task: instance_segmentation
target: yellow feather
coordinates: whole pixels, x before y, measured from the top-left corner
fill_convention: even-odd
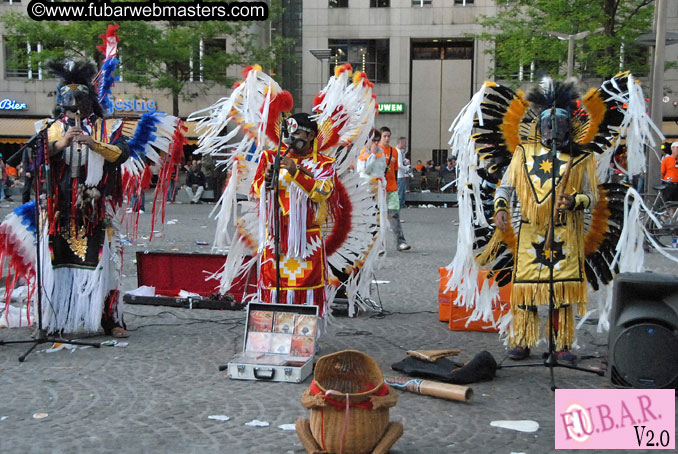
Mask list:
[[[504,139],[508,151],[512,153],[520,143],[520,139],[519,130],[521,121],[530,103],[522,97],[522,92],[519,92],[512,100],[503,118],[503,122],[500,126]]]
[[[605,236],[609,231],[609,225],[608,220],[611,214],[609,209],[606,195],[606,191],[602,188],[601,193],[601,200],[594,206],[590,228],[585,238],[585,250],[584,255],[585,257],[599,249],[600,246],[604,240]]]
[[[597,89],[591,89],[582,100],[584,107],[589,115],[589,119],[585,127],[585,133],[579,144],[585,144],[590,143],[595,137],[604,118],[607,107]]]

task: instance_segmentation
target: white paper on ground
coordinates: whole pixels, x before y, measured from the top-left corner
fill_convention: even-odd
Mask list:
[[[269,423],[265,421],[262,421],[255,419],[247,423],[245,423],[246,426],[255,427],[268,427],[269,425]]]
[[[53,347],[43,350],[44,353],[52,353],[57,352],[64,349],[68,350],[72,353],[79,349],[89,348],[89,346],[81,346],[70,344],[56,342],[51,346]]]
[[[535,432],[539,429],[539,425],[536,421],[530,420],[499,420],[490,422],[490,426],[504,428],[518,431],[523,432]]]
[[[278,428],[284,431],[292,431],[296,430],[296,428],[295,424],[281,424],[283,425],[279,425]]]
[[[196,293],[191,292],[184,290],[180,290],[178,294],[179,297],[181,298],[196,297],[200,297],[200,295]]]
[[[225,415],[211,415],[207,418],[211,420],[225,421],[229,421],[230,419],[231,418]]]
[[[0,421],[3,421],[9,418],[9,416],[1,416],[0,419]]]
[[[155,287],[149,286],[141,286],[136,289],[128,291],[127,294],[135,296],[146,297],[150,297],[155,296]]]

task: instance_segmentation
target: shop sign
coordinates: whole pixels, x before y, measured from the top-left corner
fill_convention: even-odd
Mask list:
[[[0,101],[0,110],[23,110],[27,109],[27,104],[25,103],[21,103],[13,99],[11,99],[5,98]]]
[[[404,103],[387,102],[385,103],[379,103],[379,107],[378,110],[380,114],[400,114],[404,113],[405,107]]]
[[[146,100],[140,99],[124,100],[120,99],[116,100],[112,95],[108,95],[108,99],[110,102],[111,107],[107,111],[108,114],[119,113],[137,113],[152,112],[157,110],[156,102],[153,100]]]

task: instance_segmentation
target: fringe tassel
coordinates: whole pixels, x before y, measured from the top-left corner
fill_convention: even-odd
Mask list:
[[[532,347],[538,343],[541,337],[541,324],[539,316],[537,312],[517,308],[512,309],[513,319],[513,330],[508,340],[510,346],[513,347],[517,346]],[[554,312],[554,340],[556,351],[559,351],[570,348],[574,345],[575,339],[574,333],[575,329],[573,310],[573,306],[561,307]],[[547,316],[544,328],[544,335],[548,336],[551,321]]]
[[[237,193],[236,189],[240,175],[239,168],[239,160],[236,159],[232,168],[231,173],[223,193],[210,214],[210,217],[215,217],[217,221],[214,244],[214,249],[224,250],[231,241],[228,231],[228,226],[231,220],[237,219]]]
[[[525,170],[525,155],[526,151],[519,149],[514,154],[510,165],[511,175],[511,185],[515,187],[517,197],[521,202],[521,214],[523,218],[528,219],[537,227],[547,227],[550,221],[551,209],[551,198],[549,195],[539,204],[535,198],[530,177]],[[586,162],[577,164],[571,168],[567,188],[563,188],[565,193],[571,193],[571,187],[580,188],[582,184],[585,172],[588,172],[589,178],[589,189],[593,205],[599,198],[597,186],[595,161],[592,156],[585,158]],[[556,186],[556,191],[561,187],[562,179]],[[535,144],[529,146],[540,147],[541,145]]]
[[[327,297],[326,288],[323,286],[313,289],[288,290],[282,289],[280,297],[281,304],[296,305],[314,305],[318,306],[318,317],[323,318],[327,311],[326,304],[321,304]],[[277,301],[275,288],[267,289],[261,289],[261,285],[259,292],[261,302],[275,304]]]
[[[45,298],[45,302],[43,306],[44,327],[50,332],[74,333],[81,332],[97,332],[101,326],[101,319],[106,299],[111,289],[110,271],[111,253],[108,242],[104,240],[104,245],[100,262],[95,270],[63,267],[64,268],[52,268],[49,254],[48,239],[47,235],[43,235],[43,247],[41,251],[44,266],[42,275]]]
[[[533,306],[548,305],[550,297],[550,285],[547,281],[543,283],[514,283],[511,295],[511,303],[514,308],[520,305],[527,306]],[[567,305],[580,304],[585,307],[585,303],[587,296],[587,289],[585,280],[580,282],[554,282],[554,304],[556,308]]]
[[[308,196],[300,189],[295,185],[290,185],[288,189],[289,193],[289,200],[290,206],[288,220],[287,254],[291,256],[306,258],[308,256],[306,248],[306,238],[307,216]]]
[[[550,323],[553,322],[555,338],[554,340],[556,351],[559,351],[571,348],[574,344],[575,338],[574,334],[575,328],[573,309],[572,305],[567,307],[561,308],[554,312],[555,320],[551,321],[547,319],[544,330],[547,335],[550,329]]]
[[[512,332],[508,340],[510,347],[522,346],[525,347],[532,347],[538,342],[540,334],[540,321],[537,312],[516,308],[512,308],[512,313],[513,317],[512,322]]]

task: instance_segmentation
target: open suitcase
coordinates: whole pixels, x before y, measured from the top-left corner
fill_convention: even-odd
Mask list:
[[[228,377],[232,379],[251,380],[262,380],[301,383],[312,373],[318,326],[318,306],[253,303],[248,304],[247,322],[242,353],[238,353],[227,365]]]
[[[222,254],[180,253],[139,251],[136,253],[138,286],[150,286],[156,288],[156,296],[141,296],[125,295],[123,299],[126,303],[135,304],[176,307],[194,309],[241,310],[246,306],[241,302],[249,295],[256,294],[256,271],[253,267],[250,272],[235,279],[227,295],[219,296],[217,292],[219,283],[215,280],[207,280],[207,277],[215,273],[224,265],[227,256]],[[181,289],[198,295],[198,297],[179,297],[178,293]]]

